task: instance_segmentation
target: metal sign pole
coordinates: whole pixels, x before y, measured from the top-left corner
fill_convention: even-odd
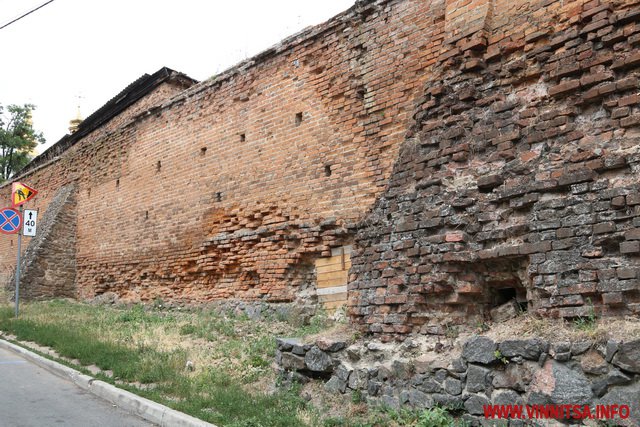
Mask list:
[[[18,230],[17,253],[17,260],[15,278],[15,317],[17,318],[19,315],[19,286],[20,282],[21,252],[21,240],[22,234],[21,230]],[[23,208],[24,207],[20,206],[20,212],[21,218],[23,213]]]

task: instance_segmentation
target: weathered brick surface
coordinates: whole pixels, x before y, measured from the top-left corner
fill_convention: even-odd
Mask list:
[[[473,26],[465,37],[447,37],[438,62],[432,69],[414,118],[416,122],[402,147],[387,189],[358,230],[352,262],[349,302],[352,319],[366,331],[388,339],[408,332],[443,333],[444,326],[485,321],[491,307],[514,297],[530,310],[552,317],[586,315],[592,303],[599,315],[640,314],[640,284],[637,278],[639,246],[636,230],[640,213],[637,207],[640,129],[637,119],[640,69],[638,57],[639,7],[637,1],[518,2],[495,0],[479,9],[460,1],[457,16],[488,10],[482,25]],[[470,44],[471,39],[488,42]],[[447,2],[447,14],[453,2]]]
[[[111,144],[112,139],[108,136],[141,114],[183,91],[185,86],[179,76],[176,80],[172,78],[150,91],[146,96],[81,139],[79,143],[72,143],[67,136],[51,147],[29,164],[19,179],[26,180],[39,191],[38,196],[23,206],[28,209],[38,209],[41,219],[56,194],[66,185],[77,180],[81,169],[89,167],[88,173],[94,173],[114,163],[114,158],[121,156],[123,152],[121,147],[116,146],[117,151],[109,153],[109,146],[97,148],[103,144]],[[17,235],[0,237],[0,284],[13,283],[9,280],[12,276],[15,264],[15,248],[17,244]],[[10,205],[10,184],[0,185],[0,199],[3,205]],[[55,275],[44,275],[52,278],[51,283],[46,283],[45,288],[71,287],[75,284],[53,283]],[[32,239],[24,236],[22,248],[26,250]],[[81,154],[75,152],[83,146]],[[48,264],[47,268],[56,267]],[[68,254],[74,255],[75,251]],[[66,290],[63,294],[67,296]]]
[[[44,211],[59,187],[74,181],[77,191],[76,295],[87,298],[109,291],[115,291],[125,300],[148,300],[158,297],[192,303],[232,297],[290,302],[299,291],[315,286],[314,260],[353,240],[353,228],[384,189],[430,67],[437,59],[444,31],[445,3],[441,0],[365,0],[329,22],[306,31],[208,81],[196,85],[176,96],[172,90],[145,100],[62,153],[18,178],[41,191],[35,205]],[[13,268],[10,238],[0,239],[1,267],[5,279]],[[8,197],[9,186],[0,188],[2,198]]]

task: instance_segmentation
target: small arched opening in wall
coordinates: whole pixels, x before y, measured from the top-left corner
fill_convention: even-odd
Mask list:
[[[494,322],[502,322],[514,317],[528,310],[529,304],[527,290],[529,283],[527,272],[527,259],[519,257],[489,260],[477,268],[477,273],[482,283],[483,294],[482,299],[485,305],[485,317]]]
[[[527,257],[514,256],[467,262],[460,260],[433,265],[424,265],[430,272],[428,276],[431,280],[418,287],[413,287],[419,291],[408,295],[392,295],[392,303],[387,303],[388,298],[383,299],[388,313],[396,313],[414,304],[415,312],[411,313],[410,322],[397,327],[409,330],[420,331],[425,334],[446,335],[448,327],[454,330],[460,326],[484,325],[488,321],[495,323],[501,323],[518,316],[530,308],[532,292],[527,270],[529,262]],[[401,293],[405,292],[401,287],[397,287]],[[404,316],[398,316],[400,323]],[[412,301],[406,306],[407,299]]]
[[[494,322],[503,322],[529,310],[529,301],[531,294],[527,292],[530,280],[527,274],[528,263],[526,257],[504,257],[506,258],[490,259],[472,263],[457,274],[457,279],[464,277],[464,281],[458,280],[455,292],[463,294],[468,304],[472,304],[476,306],[475,312],[482,315],[485,319]],[[470,286],[460,286],[461,282],[470,284]]]

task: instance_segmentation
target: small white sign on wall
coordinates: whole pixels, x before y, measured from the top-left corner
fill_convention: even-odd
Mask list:
[[[37,219],[38,210],[24,210],[23,217],[23,235],[25,236],[36,237]]]

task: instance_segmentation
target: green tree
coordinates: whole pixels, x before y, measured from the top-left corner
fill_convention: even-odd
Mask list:
[[[44,143],[44,138],[42,133],[35,131],[32,125],[31,117],[31,113],[36,107],[30,104],[20,105],[9,105],[5,110],[0,104],[0,182],[5,181],[22,168],[31,160],[33,151],[39,143]]]

